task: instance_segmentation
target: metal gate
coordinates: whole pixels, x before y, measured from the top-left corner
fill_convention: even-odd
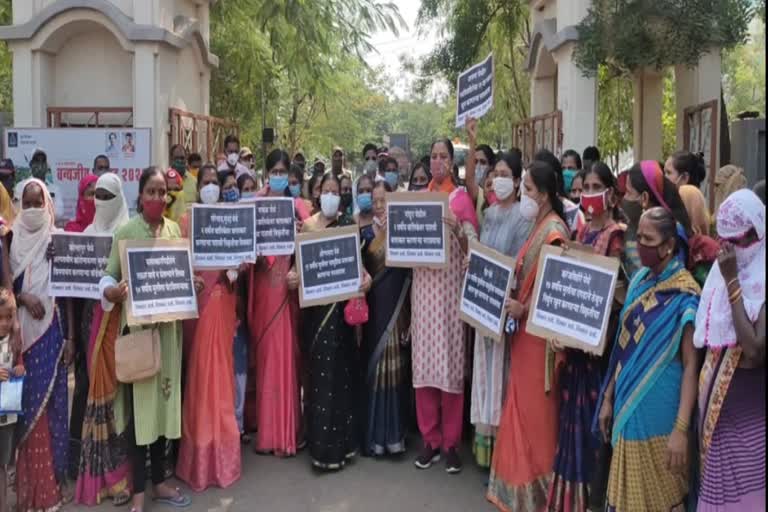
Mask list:
[[[181,144],[186,148],[188,153],[198,152],[202,157],[204,162],[213,162],[217,152],[224,151],[223,142],[227,135],[233,134],[238,136],[239,128],[237,123],[225,119],[188,112],[172,107],[169,111],[170,126],[169,139],[169,148],[176,144]]]
[[[708,199],[710,211],[714,209],[715,196],[714,192],[715,182],[715,175],[718,169],[717,152],[719,146],[718,139],[718,131],[719,121],[718,117],[719,107],[718,100],[713,100],[705,103],[684,109],[683,128],[684,132],[684,150],[694,153],[701,153],[705,162],[707,177],[705,181],[706,186],[702,186],[702,192]]]
[[[560,158],[562,151],[562,142],[563,138],[562,127],[562,112],[558,110],[551,113],[522,120],[513,125],[512,142],[513,147],[518,147],[522,151],[524,165],[528,165],[537,151],[541,149],[547,149]]]

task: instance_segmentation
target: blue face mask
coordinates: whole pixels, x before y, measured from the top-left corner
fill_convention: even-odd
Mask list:
[[[396,172],[389,171],[385,172],[385,180],[389,183],[390,187],[394,190],[396,189],[398,185],[399,173],[397,172]]]
[[[357,199],[358,206],[361,212],[368,212],[372,211],[372,193],[361,193],[363,194],[358,194]]]
[[[247,191],[241,193],[241,199],[248,199],[256,197],[256,192],[254,191]]]
[[[269,184],[270,190],[276,192],[283,193],[288,186],[288,177],[285,175],[274,175],[269,177]]]
[[[224,202],[237,202],[240,197],[239,190],[236,188],[231,188],[222,192],[222,198]]]
[[[289,185],[289,190],[292,197],[296,198],[300,196],[301,194],[301,186],[300,184],[296,184],[294,185]]]
[[[566,194],[570,192],[572,185],[574,179],[578,173],[578,171],[574,169],[569,169],[567,168],[563,170],[564,191]]]

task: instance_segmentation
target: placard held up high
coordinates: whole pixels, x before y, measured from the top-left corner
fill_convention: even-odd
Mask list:
[[[457,94],[456,127],[463,128],[468,117],[479,118],[486,114],[493,106],[494,83],[494,66],[492,52],[485,60],[461,73],[458,77],[456,90]]]

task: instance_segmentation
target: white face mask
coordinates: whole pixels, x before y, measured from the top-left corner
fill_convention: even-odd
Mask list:
[[[200,197],[201,201],[205,204],[214,204],[218,202],[220,195],[220,187],[216,184],[211,183],[204,186],[200,189]]]
[[[523,217],[528,220],[531,221],[535,220],[538,215],[539,210],[539,206],[537,202],[532,198],[525,194],[523,194],[521,198],[520,208],[520,212]]]
[[[106,224],[111,223],[121,211],[122,202],[118,196],[108,200],[104,200],[96,198],[94,199],[95,205],[95,217],[103,219]]]
[[[27,208],[21,210],[19,217],[25,227],[31,232],[35,232],[42,228],[49,220],[49,213],[47,209],[43,208]]]
[[[515,186],[513,178],[503,177],[496,177],[493,181],[493,189],[498,199],[505,200],[513,194],[515,190]]]
[[[364,172],[367,174],[371,174],[375,173],[378,169],[378,165],[376,161],[372,160],[367,160],[365,163],[364,168]]]
[[[228,163],[230,167],[234,167],[238,164],[239,160],[239,156],[238,153],[229,153],[227,156],[227,163]]]
[[[322,214],[327,218],[335,218],[338,214],[340,202],[340,196],[330,193],[326,193],[321,195],[320,199]]]

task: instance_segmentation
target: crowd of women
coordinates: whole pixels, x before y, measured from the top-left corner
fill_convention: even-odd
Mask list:
[[[427,470],[444,456],[446,472],[457,473],[467,397],[475,463],[490,470],[486,497],[502,511],[666,510],[758,510],[765,498],[765,205],[745,184],[740,169],[727,167],[717,173],[713,216],[699,188],[705,177],[697,156],[678,152],[663,163],[643,160],[617,176],[595,156],[585,167],[576,151],[565,151],[562,161],[544,149],[525,165],[518,150],[496,154],[488,146],[476,145],[476,121],[469,120],[470,151],[464,187],[458,185],[450,140],[435,141],[427,158],[413,168],[406,183],[398,183],[392,158],[371,166],[356,180],[334,169],[304,182],[304,170],[279,149],[267,156],[263,188],[251,173],[234,171],[239,142],[228,138],[226,159],[233,162],[183,167],[183,148],[175,148],[173,171],[150,166],[141,176],[136,216],[130,217],[120,178],[111,173],[86,177],[80,184],[76,218],[65,227],[70,231],[114,234],[114,242],[97,301],[54,300],[47,293],[51,234],[56,230],[52,201],[44,183],[32,178],[18,187],[20,207],[3,240],[2,279],[15,295],[25,378],[22,414],[16,426],[16,491],[19,511],[53,510],[71,498],[90,506],[108,499],[143,511],[147,477],[152,483],[152,502],[188,507],[192,499],[167,483],[169,459],[175,459],[175,475],[195,491],[231,485],[241,477],[241,445],[252,442],[256,453],[287,457],[306,447],[315,468],[339,471],[359,453],[369,456],[403,453],[412,410],[423,442],[414,465]],[[349,323],[347,302],[299,309],[296,290],[301,285],[293,256],[263,257],[236,270],[195,272],[199,319],[153,325],[160,338],[163,365],[157,375],[133,384],[118,383],[115,373],[115,341],[127,331],[122,308],[128,292],[117,241],[188,238],[188,210],[169,208],[169,199],[208,204],[239,201],[254,195],[294,197],[297,231],[317,233],[356,224],[360,232],[368,320]],[[609,327],[609,347],[601,358],[529,334],[525,324],[542,247],[574,243],[590,246],[597,254],[620,259],[621,269]],[[448,267],[407,269],[386,267],[386,194],[397,188],[448,194]],[[459,297],[471,239],[516,259],[515,287],[504,308],[514,322],[501,343],[474,333],[459,319]],[[66,367],[81,354],[88,388],[68,423]],[[377,159],[375,147],[365,147],[363,158]],[[67,465],[74,467],[74,488],[69,487]],[[69,450],[69,437],[79,439],[78,450]]]

